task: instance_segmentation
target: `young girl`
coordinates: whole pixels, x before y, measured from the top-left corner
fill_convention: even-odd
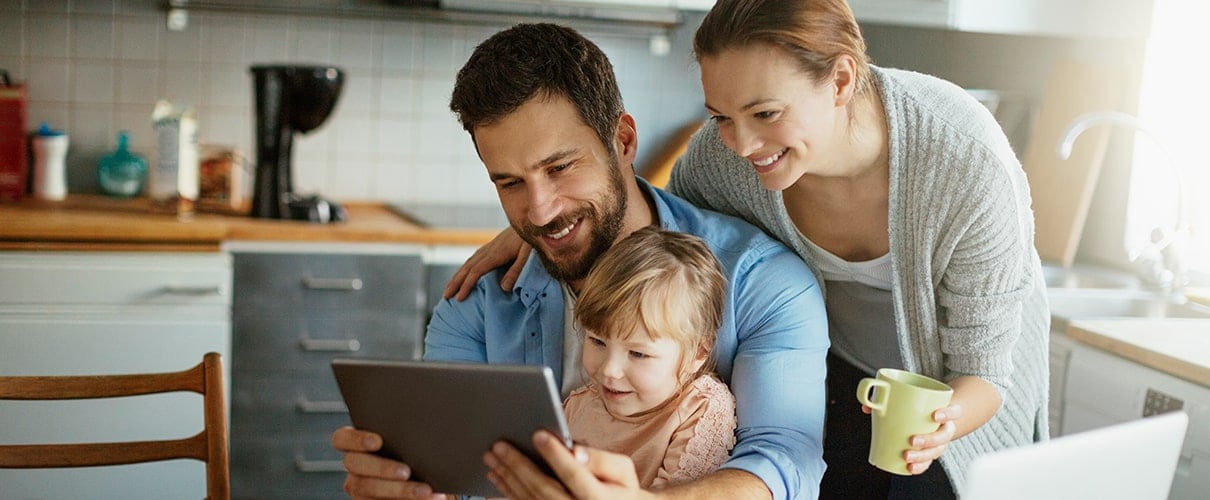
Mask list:
[[[571,392],[564,405],[572,437],[576,442],[630,456],[635,463],[641,487],[694,479],[718,469],[735,443],[735,401],[727,386],[711,375],[711,352],[719,325],[725,284],[717,262],[705,244],[696,236],[649,227],[636,231],[606,252],[590,271],[574,308],[583,338],[582,362],[588,378],[587,385]]]

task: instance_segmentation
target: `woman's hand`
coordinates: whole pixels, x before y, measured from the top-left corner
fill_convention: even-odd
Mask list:
[[[933,414],[933,418],[939,425],[938,430],[932,433],[912,436],[910,447],[905,453],[905,459],[908,463],[908,470],[913,474],[920,474],[927,470],[932,463],[942,455],[951,441],[958,439],[976,430],[990,420],[998,410],[1002,403],[998,390],[989,382],[977,376],[963,375],[948,382],[954,392],[949,406],[936,410]],[[863,404],[862,410],[867,414],[871,414],[871,409]]]
[[[908,471],[915,475],[923,474],[945,451],[950,443],[956,436],[956,426],[955,421],[962,416],[962,407],[958,405],[953,405],[936,410],[933,414],[934,420],[940,424],[938,430],[932,433],[912,436],[909,449],[905,453]]]
[[[460,301],[466,299],[474,288],[479,278],[496,268],[512,262],[512,264],[501,279],[500,285],[503,290],[508,291],[512,289],[529,256],[531,247],[522,240],[510,226],[504,230],[491,241],[476,250],[472,256],[460,267],[447,284],[442,295],[447,299],[454,297]]]

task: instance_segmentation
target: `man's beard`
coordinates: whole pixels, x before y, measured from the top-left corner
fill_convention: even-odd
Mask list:
[[[522,230],[517,231],[521,238],[538,250],[538,255],[548,273],[557,280],[564,282],[581,280],[586,276],[594,263],[615,241],[620,233],[627,206],[627,196],[615,158],[612,162],[609,179],[610,186],[598,212],[593,206],[587,206],[565,215],[541,227],[528,225]],[[593,222],[587,250],[578,259],[570,261],[557,261],[547,254],[545,248],[539,245],[540,237],[557,232],[569,226],[577,220],[589,220]]]

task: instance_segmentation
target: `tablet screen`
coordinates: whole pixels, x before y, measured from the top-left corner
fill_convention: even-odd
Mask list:
[[[428,483],[436,492],[466,495],[497,496],[501,495],[487,479],[487,469],[482,460],[483,453],[497,440],[506,440],[542,467],[546,466],[532,446],[532,433],[543,428],[571,444],[559,397],[550,368],[545,366],[476,364],[343,358],[332,360],[332,368],[355,427],[381,434],[384,444],[380,455],[409,464],[414,480]]]

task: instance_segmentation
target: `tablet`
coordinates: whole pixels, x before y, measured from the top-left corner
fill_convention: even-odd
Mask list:
[[[428,483],[435,492],[481,496],[501,496],[487,478],[487,469],[482,460],[483,454],[498,440],[508,441],[545,469],[545,463],[532,447],[532,433],[543,428],[559,437],[570,447],[571,441],[551,369],[545,366],[503,365],[339,358],[332,361],[332,368],[353,424],[357,428],[381,434],[384,444],[379,454],[408,464],[415,480]]]

